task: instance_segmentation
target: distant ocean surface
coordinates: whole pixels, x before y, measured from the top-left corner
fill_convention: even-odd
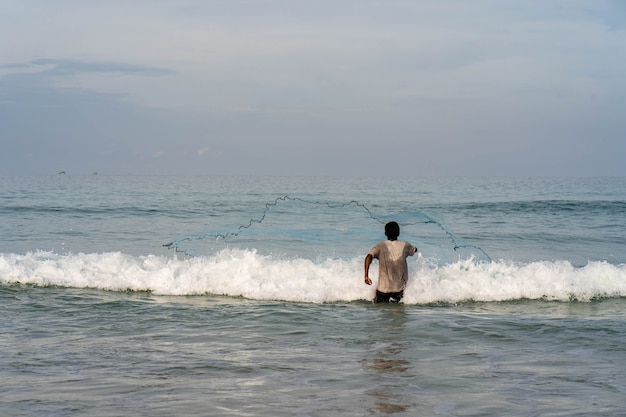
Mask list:
[[[626,416],[626,178],[390,178],[228,177],[59,175],[43,177],[0,177],[0,416],[353,416],[376,415],[425,416]],[[373,305],[374,288],[363,284],[363,258],[373,244],[384,239],[383,224],[392,219],[401,223],[401,239],[416,244],[420,253],[409,259],[410,282],[401,305]],[[377,263],[370,273],[376,284]]]

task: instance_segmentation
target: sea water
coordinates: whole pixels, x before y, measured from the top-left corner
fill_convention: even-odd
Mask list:
[[[464,416],[626,416],[626,178],[376,178],[71,176],[0,178],[0,416],[175,416],[325,416],[348,415]],[[396,219],[401,225],[401,238],[415,244],[420,252],[409,259],[410,280],[402,304],[372,304],[374,288],[363,284],[363,258],[372,245],[384,238],[384,222]],[[377,263],[370,274],[376,284]]]

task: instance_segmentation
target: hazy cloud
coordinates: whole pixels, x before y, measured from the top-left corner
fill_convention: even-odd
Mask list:
[[[85,73],[117,73],[135,75],[147,75],[151,76],[170,75],[174,73],[174,71],[146,66],[125,64],[117,62],[89,62],[66,59],[46,59],[42,58],[23,63],[17,63],[1,65],[0,69],[11,70],[11,69],[24,70],[37,73],[44,75],[71,75]]]
[[[0,174],[67,171],[235,174],[462,175],[624,175],[626,92],[626,35],[624,2],[606,0],[551,0],[540,2],[487,0],[363,1],[215,1],[183,0],[89,3],[66,0],[57,1],[5,1],[0,16],[0,134],[4,148],[0,155]]]

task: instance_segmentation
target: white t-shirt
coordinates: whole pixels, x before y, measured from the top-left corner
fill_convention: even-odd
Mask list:
[[[415,254],[418,251],[416,247],[406,242],[398,240],[386,240],[378,243],[371,249],[369,253],[374,258],[379,259],[379,275],[378,290],[386,293],[403,291],[407,285],[408,279],[408,268],[406,258]]]

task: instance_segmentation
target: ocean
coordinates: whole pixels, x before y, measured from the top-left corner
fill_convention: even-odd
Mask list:
[[[626,178],[402,178],[119,176],[91,175],[0,177],[0,416],[355,416],[626,416]],[[372,246],[384,238],[384,224],[393,219],[401,224],[401,239],[417,245],[419,253],[408,259],[410,279],[401,304],[373,304],[374,287],[363,284],[363,259]],[[377,262],[369,274],[377,282]]]

